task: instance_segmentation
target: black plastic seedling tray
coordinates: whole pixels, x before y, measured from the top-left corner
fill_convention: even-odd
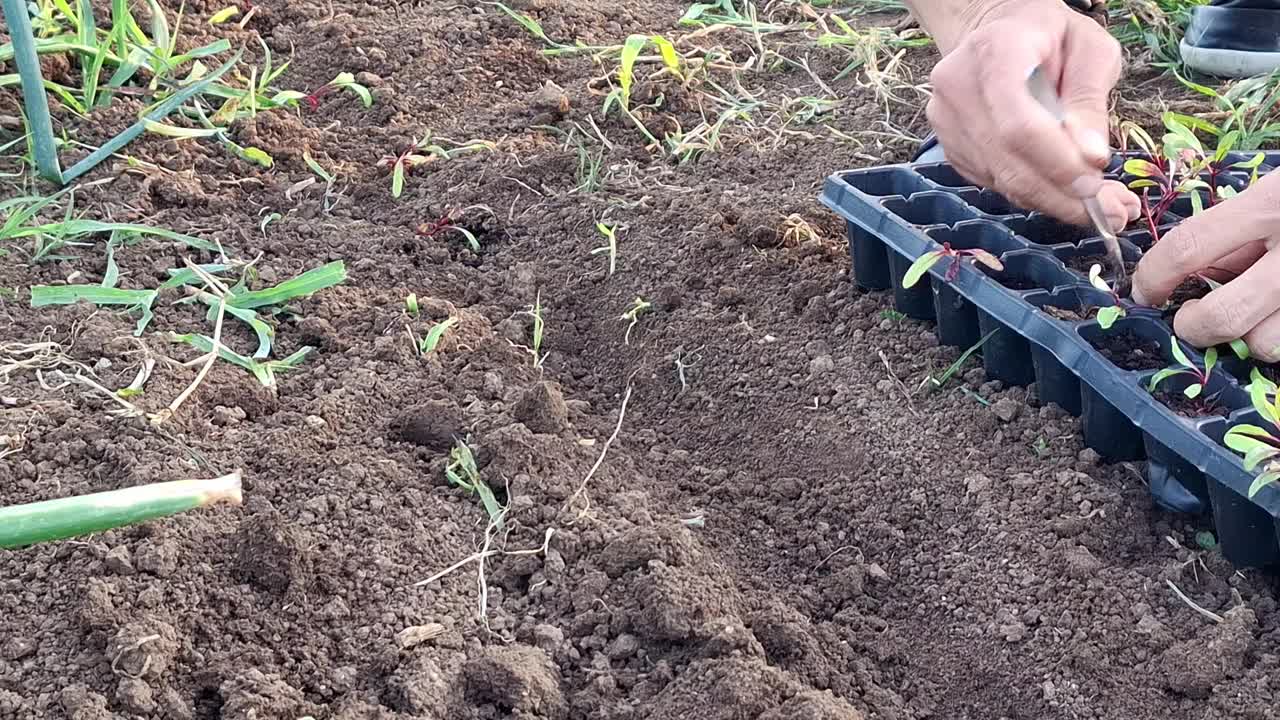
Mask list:
[[[893,290],[897,310],[912,318],[935,321],[941,343],[967,349],[990,335],[980,350],[987,376],[1016,386],[1037,383],[1040,398],[1081,417],[1085,443],[1108,461],[1146,460],[1149,485],[1157,502],[1174,511],[1211,514],[1224,556],[1240,567],[1259,567],[1280,564],[1280,489],[1273,485],[1248,498],[1254,474],[1245,470],[1240,457],[1221,444],[1231,425],[1258,421],[1239,379],[1248,378],[1249,365],[1227,352],[1206,393],[1214,396],[1225,417],[1190,418],[1177,414],[1146,389],[1151,374],[1172,363],[1172,328],[1158,309],[1136,308],[1104,332],[1089,310],[1112,304],[1110,297],[1091,286],[1078,258],[1106,252],[1095,234],[1016,207],[996,193],[970,185],[946,163],[886,166],[839,173],[828,178],[821,201],[846,219],[855,283],[865,290]],[[944,279],[952,260],[944,259],[909,290],[901,282],[912,261],[948,241],[953,249],[983,249],[1002,259],[1003,273],[964,261],[951,282]],[[1114,364],[1100,351],[1108,334],[1126,332],[1159,345],[1164,355],[1152,368],[1126,369]],[[1152,239],[1147,231],[1134,230],[1121,234],[1126,260],[1138,260]],[[1280,164],[1280,155],[1268,155],[1260,175]],[[1161,225],[1176,224],[1182,217],[1172,212]],[[1184,346],[1192,361],[1201,362],[1202,354]],[[1110,166],[1113,171],[1123,164],[1119,155]],[[1082,320],[1062,319],[1075,312]]]

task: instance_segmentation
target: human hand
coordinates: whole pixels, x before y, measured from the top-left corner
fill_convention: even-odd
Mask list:
[[[999,191],[1020,206],[1043,211],[1070,223],[1090,224],[1081,200],[1096,195],[1113,230],[1120,230],[1141,214],[1138,198],[1119,182],[1104,181],[1101,170],[1111,156],[1107,141],[1108,95],[1121,74],[1121,55],[1118,43],[1096,22],[1070,10],[1059,0],[986,1],[969,3],[967,11],[954,13],[930,28],[946,56],[932,70],[933,94],[926,112],[951,164],[968,180]],[[1038,64],[1056,87],[1068,116],[1064,127],[1026,91],[1026,80]],[[930,11],[919,1],[912,5],[925,23]]]
[[[1201,299],[1185,303],[1175,316],[1174,329],[1180,339],[1202,348],[1243,338],[1252,356],[1266,362],[1280,362],[1280,175],[1269,175],[1234,198],[1228,199],[1185,221],[1162,237],[1142,258],[1134,275],[1133,300],[1142,304],[1158,306],[1165,304],[1176,287],[1193,274],[1200,273],[1226,283]]]

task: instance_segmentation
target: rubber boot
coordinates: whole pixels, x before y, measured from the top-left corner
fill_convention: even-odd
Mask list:
[[[1194,8],[1189,25],[1180,46],[1183,61],[1190,68],[1203,74],[1228,78],[1242,78],[1269,74],[1280,68],[1280,0],[1214,0],[1211,4]]]

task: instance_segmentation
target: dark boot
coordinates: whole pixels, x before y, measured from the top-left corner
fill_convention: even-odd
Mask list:
[[[1201,73],[1220,77],[1241,78],[1268,74],[1280,68],[1280,0],[1215,0],[1209,5],[1195,8],[1181,45],[1182,60],[1190,68]]]

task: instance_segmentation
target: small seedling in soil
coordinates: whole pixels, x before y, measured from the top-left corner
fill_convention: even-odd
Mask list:
[[[596,229],[606,238],[606,244],[591,251],[591,255],[608,254],[608,269],[607,276],[611,277],[614,273],[616,269],[617,249],[616,225],[607,225],[602,222],[597,222]]]
[[[449,160],[465,154],[496,149],[496,145],[491,141],[473,140],[463,143],[459,143],[428,133],[423,139],[416,141],[398,155],[382,157],[377,163],[379,167],[390,167],[392,178],[392,196],[397,199],[402,195],[407,176],[410,171],[438,159]]]
[[[502,524],[503,509],[499,504],[493,492],[480,476],[473,454],[466,442],[459,440],[451,451],[444,473],[448,482],[478,496],[491,522],[500,528]]]
[[[410,293],[405,299],[405,308],[408,315],[414,318],[418,317],[420,311],[418,299],[415,293]]]
[[[1280,401],[1273,395],[1269,396],[1265,387],[1260,383],[1255,382],[1250,387],[1251,402],[1265,425],[1242,424],[1229,428],[1223,440],[1227,447],[1244,455],[1243,465],[1247,471],[1261,470],[1249,488],[1248,494],[1251,498],[1264,487],[1280,479],[1280,432]]]
[[[450,317],[443,321],[431,327],[431,328],[422,339],[415,342],[417,350],[420,355],[428,355],[436,352],[446,332],[458,322],[458,317]]]
[[[533,355],[534,369],[540,369],[545,358],[540,351],[543,343],[545,328],[545,324],[539,291],[535,298],[535,303],[527,313],[531,317],[533,325],[532,329],[531,346],[528,351]]]
[[[651,309],[652,303],[637,296],[634,301],[632,307],[626,312],[621,315],[620,320],[629,323],[624,335],[624,344],[629,344],[629,337],[632,331],[639,321],[641,315],[645,313]]]
[[[342,89],[348,90],[357,96],[365,107],[371,107],[373,102],[372,96],[368,88],[356,82],[353,74],[349,72],[341,72],[332,80],[304,97],[303,102],[313,111],[319,109],[321,99],[327,95]]]
[[[938,377],[931,375],[927,376],[917,391],[929,387],[935,390],[940,389],[953,377],[957,374],[964,365],[999,329],[989,332],[975,344],[967,349]]]
[[[1089,280],[1092,286],[1111,295],[1115,305],[1099,308],[1096,318],[1100,326],[1105,330],[1109,330],[1119,318],[1124,317],[1126,313],[1125,302],[1115,290],[1102,277],[1102,265],[1095,264],[1089,270]]]
[[[951,264],[947,269],[944,276],[946,282],[954,281],[960,271],[960,262],[963,258],[968,257],[989,267],[997,272],[1002,271],[1004,267],[1000,260],[986,250],[978,249],[968,249],[958,250],[952,249],[949,243],[944,243],[942,248],[926,253],[913,262],[904,275],[902,284],[904,288],[911,288],[935,265],[944,259],[951,259]]]
[[[890,308],[885,308],[880,311],[878,316],[882,322],[888,321],[894,324],[899,324],[906,318],[905,314],[894,309]]]
[[[1150,392],[1155,393],[1159,385],[1167,379],[1180,375],[1188,375],[1195,379],[1195,383],[1188,385],[1182,393],[1189,399],[1195,399],[1200,397],[1210,380],[1212,372],[1218,361],[1218,352],[1216,348],[1210,348],[1205,351],[1203,368],[1197,366],[1191,362],[1175,337],[1171,341],[1171,350],[1178,365],[1166,368],[1158,372],[1151,378],[1148,388]]]
[[[1245,388],[1252,392],[1254,385],[1260,386],[1267,397],[1275,398],[1280,390],[1275,381],[1268,377],[1259,369],[1255,367],[1250,370],[1250,384]]]

